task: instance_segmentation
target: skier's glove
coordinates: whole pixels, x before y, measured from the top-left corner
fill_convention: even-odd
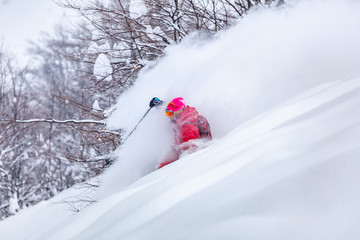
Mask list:
[[[162,105],[163,101],[156,97],[154,97],[150,102],[149,104],[150,108],[156,107]]]

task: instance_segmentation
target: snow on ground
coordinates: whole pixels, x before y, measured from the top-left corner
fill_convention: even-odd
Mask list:
[[[242,125],[208,148],[180,160],[141,179],[123,191],[116,193],[85,210],[49,232],[43,232],[32,239],[213,239],[358,239],[360,234],[357,224],[359,220],[360,208],[358,204],[360,197],[357,183],[360,179],[358,173],[360,165],[358,158],[360,151],[358,144],[360,137],[360,123],[358,105],[360,101],[360,78],[356,78],[322,85],[307,92],[295,99]]]
[[[2,240],[28,239],[39,234],[47,231],[51,231],[55,226],[60,224],[65,221],[70,217],[75,215],[79,211],[83,209],[95,200],[96,194],[95,190],[85,184],[78,184],[72,188],[64,191],[58,194],[53,198],[49,200],[41,202],[35,206],[23,209],[15,216],[8,218],[4,221],[0,222],[0,231]],[[95,184],[97,180],[94,178],[92,184]]]
[[[31,214],[27,214],[27,210],[14,217],[9,218],[0,224],[0,230],[5,239],[62,239],[188,239],[353,239],[358,239],[360,235],[358,225],[360,210],[359,204],[360,194],[357,185],[360,179],[358,172],[360,168],[358,143],[360,139],[360,123],[358,106],[360,102],[360,78],[342,80],[320,85],[241,125],[226,136],[218,140],[206,149],[199,151],[142,178],[124,190],[117,192],[75,215],[67,217],[50,202],[40,204],[44,212],[38,212],[39,206],[29,209]]]
[[[125,144],[116,151],[119,159],[102,177],[97,203],[72,216],[66,216],[66,211],[51,213],[56,206],[50,202],[41,204],[49,208],[43,214],[27,212],[38,207],[28,209],[0,223],[1,238],[14,240],[97,239],[284,239],[359,239],[360,193],[357,187],[360,177],[359,173],[360,105],[360,31],[360,4],[355,1],[303,1],[289,9],[255,12],[230,29],[211,40],[196,40],[197,35],[168,50],[167,56],[145,71],[135,86],[123,95],[109,120],[109,126],[113,128],[125,127],[129,133],[146,111],[151,98],[155,96],[167,100],[182,95],[189,105],[195,106],[210,121],[215,139],[210,146],[156,171],[154,167],[171,143],[171,129],[162,109],[153,109]],[[27,223],[42,222],[35,226]]]

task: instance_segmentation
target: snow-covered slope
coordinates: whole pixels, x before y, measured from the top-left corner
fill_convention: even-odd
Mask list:
[[[194,37],[180,45],[169,49],[167,56],[146,71],[136,85],[121,98],[109,121],[109,126],[132,128],[147,109],[148,102],[154,95],[166,100],[180,95],[209,119],[215,138],[210,146],[156,171],[154,166],[168,146],[171,138],[168,122],[161,109],[154,109],[131,137],[117,152],[119,159],[103,176],[97,203],[72,216],[65,216],[67,212],[56,211],[56,215],[48,216],[54,207],[51,202],[43,204],[50,210],[31,214],[29,209],[0,223],[1,239],[61,240],[72,239],[230,239],[359,239],[360,193],[356,184],[360,181],[359,147],[360,135],[360,49],[357,45],[360,41],[360,28],[359,4],[354,1],[317,1],[304,1],[289,9],[256,12],[245,18],[236,26],[221,34],[211,41],[194,41]],[[27,226],[25,222],[42,222],[42,226]],[[54,200],[59,201],[63,196],[59,195]],[[21,233],[14,230],[21,229]]]
[[[360,193],[356,184],[360,181],[359,169],[360,113],[360,78],[355,78],[323,84],[300,95],[276,108],[257,117],[240,126],[230,133],[207,148],[186,157],[162,169],[145,176],[124,190],[113,194],[79,213],[59,221],[64,214],[48,216],[56,205],[48,204],[49,210],[39,213],[35,211],[33,216],[22,213],[1,223],[0,229],[5,239],[131,239],[307,239],[358,239],[360,235],[358,224],[360,213]],[[30,224],[44,218],[50,221],[43,226]],[[24,232],[15,232],[14,226],[32,234],[24,236]]]
[[[113,195],[80,214],[64,227],[50,234],[43,235],[39,239],[83,239],[327,239],[359,239],[360,233],[357,224],[360,219],[360,193],[356,184],[360,181],[359,170],[360,112],[357,107],[360,102],[360,78],[320,86],[306,93],[291,104],[287,104],[245,124],[207,149],[187,157],[159,171],[152,173],[125,190]]]

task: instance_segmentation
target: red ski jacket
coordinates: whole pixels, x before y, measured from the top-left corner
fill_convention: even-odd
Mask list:
[[[190,147],[186,145],[181,146],[182,144],[191,140],[200,139],[206,139],[211,140],[212,136],[210,126],[206,118],[199,114],[195,108],[189,106],[185,106],[184,111],[176,116],[176,117],[170,121],[173,125],[173,129],[175,133],[175,143],[178,147],[174,147],[174,154],[173,159],[168,159],[161,163],[158,169],[168,164],[177,160],[183,151],[187,150]]]
[[[172,122],[174,124],[175,138],[175,143],[178,145],[188,141],[196,139],[205,138],[211,140],[212,138],[210,127],[208,122],[205,117],[200,115],[194,107],[186,106],[183,112],[178,115]]]

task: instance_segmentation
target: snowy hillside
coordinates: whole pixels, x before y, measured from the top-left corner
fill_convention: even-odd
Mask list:
[[[194,35],[179,45],[168,49],[166,57],[144,71],[136,85],[122,96],[108,121],[110,127],[132,129],[147,109],[149,100],[155,96],[165,100],[182,95],[188,104],[194,106],[209,120],[215,138],[208,147],[156,171],[155,166],[169,147],[172,137],[169,123],[162,109],[153,109],[126,143],[117,150],[118,160],[101,178],[101,186],[97,194],[98,202],[76,214],[70,214],[58,204],[63,198],[74,194],[74,189],[60,194],[50,201],[28,209],[0,223],[1,239],[52,240],[59,239],[188,239],[359,239],[360,193],[356,184],[360,181],[359,169],[360,143],[360,31],[360,4],[355,1],[303,1],[289,8],[278,10],[264,10],[252,13],[232,28],[210,40],[204,40],[201,35]]]

